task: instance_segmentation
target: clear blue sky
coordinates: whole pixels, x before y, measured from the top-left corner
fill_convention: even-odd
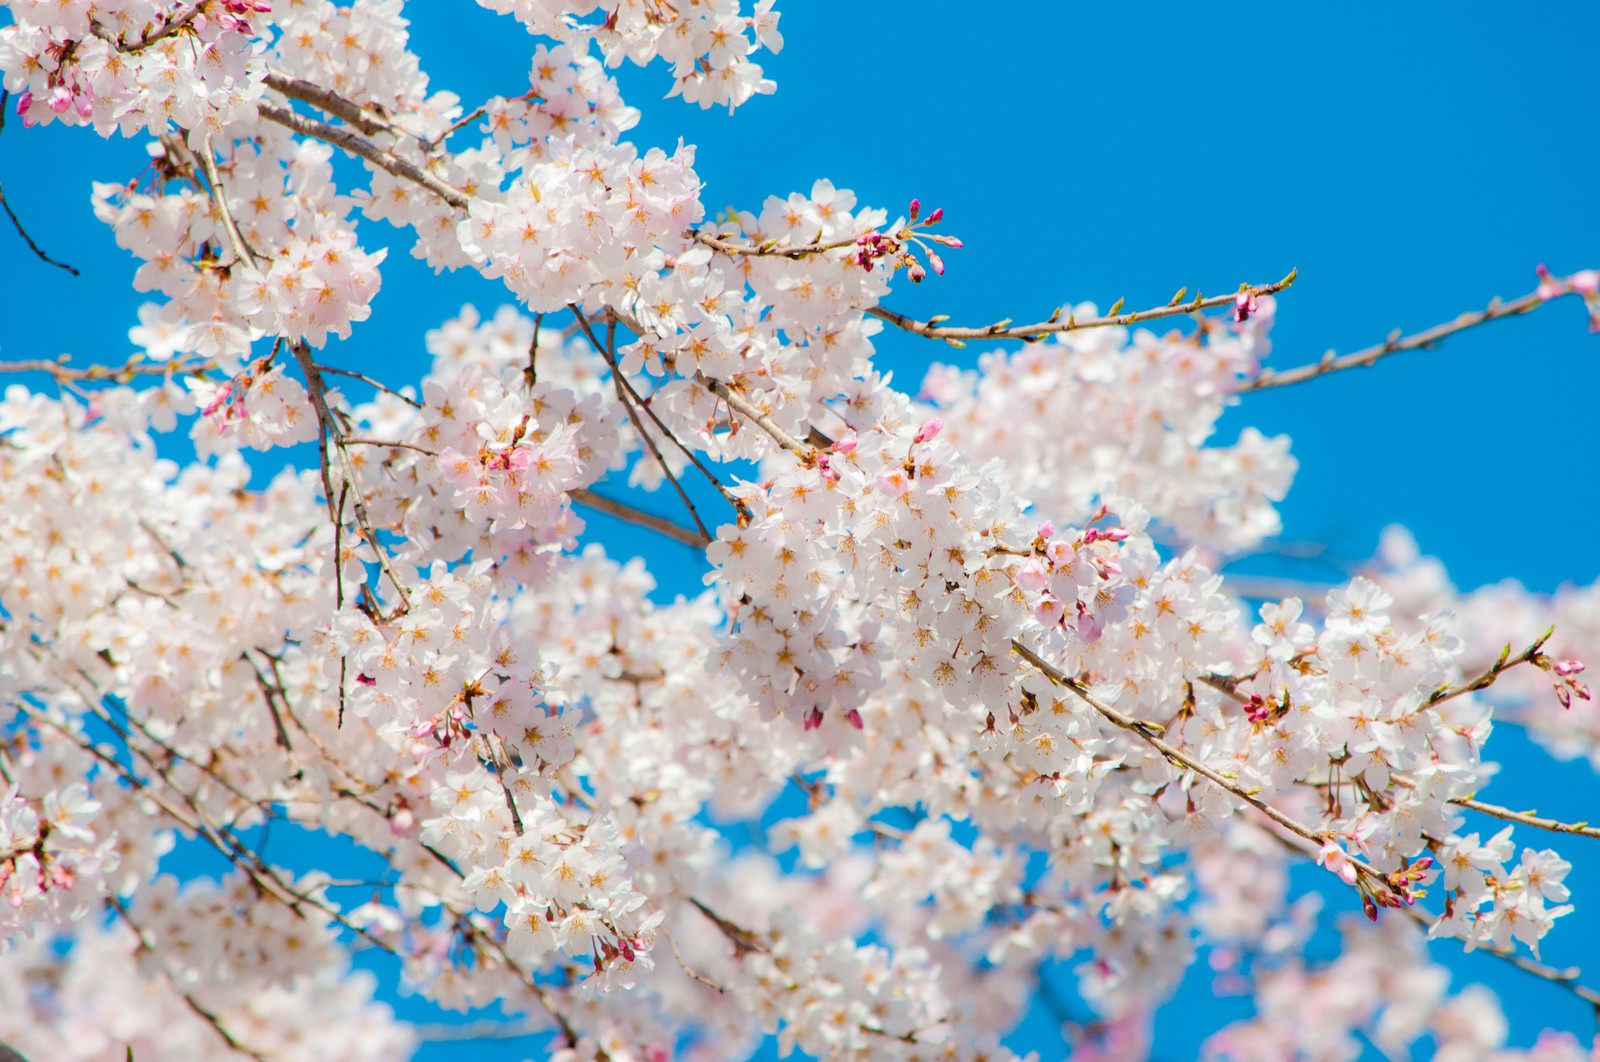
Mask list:
[[[670,85],[664,69],[621,72],[625,97],[645,113],[635,137],[645,144],[697,143],[708,208],[748,207],[827,177],[894,214],[913,196],[947,211],[947,229],[966,240],[944,279],[894,293],[890,306],[919,315],[950,313],[959,323],[1043,314],[1062,303],[1127,299],[1130,309],[1164,302],[1180,286],[1217,293],[1300,269],[1300,281],[1280,301],[1273,363],[1286,366],[1359,347],[1531,289],[1538,261],[1561,273],[1600,264],[1600,144],[1595,137],[1600,6],[1487,4],[1208,6],[1168,2],[1114,5],[794,0],[782,5],[786,51],[766,64],[780,90],[729,115],[659,99]],[[1539,590],[1600,578],[1600,447],[1589,411],[1600,379],[1600,344],[1571,302],[1363,370],[1251,398],[1223,423],[1226,436],[1247,424],[1292,435],[1301,470],[1284,510],[1286,539],[1325,542],[1334,558],[1366,558],[1385,524],[1404,523],[1465,588],[1514,577]],[[129,287],[132,267],[88,211],[89,180],[124,180],[143,165],[140,149],[54,129],[24,131],[13,118],[0,138],[0,182],[40,243],[85,271],[76,281],[32,260],[11,233],[1,230],[0,359],[73,354],[103,361],[123,358],[139,298]],[[374,226],[367,245],[393,245],[373,318],[330,358],[348,365],[382,362],[414,379],[423,369],[420,335],[470,301],[487,311],[506,300],[492,283],[470,276],[437,276],[408,259],[406,238]],[[515,24],[457,0],[417,0],[410,5],[415,45],[435,83],[469,100],[524,91],[530,41]],[[1590,819],[1599,789],[1586,767],[1547,768],[1503,732],[1510,804]],[[1515,1038],[1526,1043],[1539,1019],[1592,1032],[1583,1009],[1481,957],[1456,963],[1459,975],[1507,989]],[[1196,979],[1161,1025],[1161,1057],[1187,1059],[1217,1016]],[[881,344],[901,383],[913,385],[927,362],[964,353],[894,335]],[[1562,923],[1546,952],[1555,963],[1580,961],[1600,937],[1600,914]],[[1579,904],[1600,912],[1600,859],[1568,844]]]

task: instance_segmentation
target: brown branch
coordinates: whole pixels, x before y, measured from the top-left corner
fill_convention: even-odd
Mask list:
[[[289,109],[263,102],[258,104],[258,112],[263,118],[298,134],[321,140],[359,157],[395,176],[417,184],[457,209],[465,210],[471,201],[466,193],[433,176],[414,164],[398,157],[349,131],[304,117]]]
[[[1461,314],[1452,321],[1404,337],[1397,329],[1383,342],[1341,357],[1329,351],[1319,362],[1280,372],[1266,368],[1236,388],[1237,394],[1293,385],[1343,370],[1368,366],[1391,354],[1418,349],[1428,349],[1444,338],[1499,319],[1529,313],[1549,301],[1536,291],[1504,304],[1497,296],[1484,310]]]
[[[1204,310],[1235,304],[1241,292],[1256,297],[1274,294],[1292,286],[1298,271],[1292,270],[1281,281],[1262,285],[1243,285],[1237,293],[1207,298],[1198,296],[1189,302],[1174,301],[1164,306],[1130,313],[1119,313],[1080,320],[1070,315],[1062,321],[1059,311],[1048,320],[1031,325],[1012,325],[1008,319],[985,326],[945,326],[941,318],[920,321],[879,306],[865,311],[915,335],[949,341],[1018,339],[1037,340],[1047,335],[1095,328],[1129,325],[1138,322],[1194,314]]]
[[[151,362],[143,360],[141,355],[136,355],[119,366],[91,365],[80,368],[72,367],[63,359],[52,360],[40,359],[0,362],[0,373],[14,373],[37,372],[49,374],[59,383],[90,383],[99,382],[128,383],[138,375],[189,375],[202,376],[216,368],[216,362],[211,359],[183,362]]]
[[[1455,805],[1503,820],[1555,833],[1574,835],[1600,839],[1600,828],[1591,827],[1587,822],[1569,823],[1539,816],[1531,812],[1517,812],[1501,806],[1483,802],[1470,798],[1461,798],[1450,801]]]
[[[704,549],[713,540],[707,536],[666,519],[633,507],[587,489],[579,488],[567,492],[576,503],[596,510],[619,520],[649,529],[696,549]]]
[[[768,414],[722,381],[696,373],[695,382],[759,425],[768,435],[784,449],[799,456],[808,452],[808,446],[776,424]]]
[[[417,409],[423,408],[422,403],[400,392],[393,389],[379,381],[356,371],[319,364],[316,366],[320,372],[338,375],[356,379],[403,401]]]
[[[241,652],[240,656],[251,668],[265,703],[275,726],[277,744],[287,752],[292,752],[292,745],[284,723],[278,709],[278,700],[284,693],[281,685],[277,686],[270,682],[247,652]]]
[[[1471,681],[1459,684],[1445,684],[1434,690],[1422,707],[1430,707],[1464,694],[1477,691],[1491,686],[1501,674],[1517,666],[1535,661],[1543,646],[1554,633],[1553,625],[1527,648],[1513,658],[1510,654],[1510,644],[1508,643],[1495,663]]]
[[[79,270],[72,266],[54,259],[40,248],[27,232],[5,197],[4,190],[0,187],[0,205],[21,237],[30,249],[39,259],[48,264],[65,270],[75,277],[80,275]],[[3,132],[9,101],[9,92],[0,86],[0,132]]]
[[[411,450],[426,456],[437,457],[439,452],[429,448],[401,441],[346,437],[343,441],[345,445],[362,445],[378,448],[401,449]]]
[[[393,135],[409,135],[398,129],[390,119],[325,87],[269,69],[263,81],[266,87],[287,97],[307,103],[346,122],[367,136],[385,133]]]
[[[1012,639],[1012,649],[1054,682],[1070,690],[1112,724],[1137,736],[1175,766],[1201,776],[1257,810],[1283,829],[1320,848],[1329,839],[1326,833],[1312,830],[1214,769],[1163,739],[1158,725],[1129,716],[1096,697],[1085,684],[1050,664],[1020,641]],[[1386,876],[1357,858],[1347,857],[1355,870],[1370,883],[1388,893],[1394,892]]]
[[[652,454],[667,479],[688,511],[700,535],[709,540],[712,536],[699,515],[696,507],[654,440],[645,427],[629,397],[629,392],[622,376],[593,331],[579,307],[571,306],[573,311],[584,333],[595,350],[611,365],[614,389],[636,432]]]
[[[330,511],[334,504],[328,454],[329,442],[340,459],[345,483],[349,486],[349,496],[363,540],[373,549],[380,569],[394,588],[400,600],[402,613],[410,610],[409,593],[393,569],[368,513],[354,463],[348,452],[345,433],[327,403],[325,383],[308,347],[302,339],[290,342],[290,348],[307,381],[307,387],[318,421],[323,444],[320,448],[322,461],[322,477]]]
[[[779,257],[795,260],[857,245],[857,237],[823,243],[796,246],[779,244],[771,239],[756,245],[731,243],[726,234],[719,236],[697,229],[690,229],[683,236],[722,254],[735,257]]]
[[[91,33],[110,44],[118,51],[127,54],[133,54],[144,50],[163,40],[176,36],[192,27],[194,21],[213,0],[196,0],[188,9],[156,30],[149,32],[132,42],[125,42],[118,37],[113,37],[99,22],[91,21],[90,26]]]

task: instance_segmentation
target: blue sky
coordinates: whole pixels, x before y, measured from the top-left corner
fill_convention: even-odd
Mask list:
[[[765,65],[780,89],[730,115],[666,99],[666,70],[621,71],[625,98],[645,113],[635,137],[644,144],[696,143],[708,207],[752,207],[826,177],[895,214],[912,197],[946,209],[946,230],[966,240],[943,279],[897,290],[887,304],[918,316],[947,312],[959,323],[1042,316],[1063,303],[1158,305],[1181,286],[1216,294],[1299,270],[1299,282],[1280,299],[1273,363],[1286,367],[1381,340],[1532,289],[1539,261],[1561,274],[1600,264],[1600,143],[1594,133],[1600,6],[1467,4],[1211,7],[1165,2],[1115,5],[789,0],[782,23],[787,48]],[[1283,509],[1286,539],[1325,543],[1333,560],[1368,557],[1384,525],[1404,523],[1464,588],[1513,577],[1538,590],[1600,578],[1600,445],[1587,410],[1600,382],[1600,338],[1588,335],[1580,306],[1570,301],[1359,371],[1249,398],[1222,423],[1225,439],[1247,424],[1290,435],[1302,469]],[[77,280],[34,261],[10,232],[1,229],[0,360],[57,355],[120,361],[139,298],[128,286],[133,267],[89,213],[89,180],[124,180],[143,166],[142,149],[57,129],[23,130],[13,118],[0,137],[0,182],[37,241],[84,272]],[[421,334],[472,301],[487,312],[507,300],[493,284],[468,275],[436,277],[407,257],[404,237],[374,226],[366,242],[393,245],[373,317],[330,357],[345,365],[382,363],[409,380],[422,372]],[[469,100],[524,91],[530,42],[517,25],[457,0],[415,0],[413,40],[435,82]],[[1590,819],[1598,788],[1586,767],[1548,768],[1508,733],[1495,737],[1509,768],[1501,802]],[[1515,1038],[1527,1042],[1540,1020],[1592,1032],[1583,1009],[1481,957],[1456,964],[1462,976],[1507,988]],[[1185,1059],[1217,1018],[1199,979],[1161,1022],[1161,1057]],[[976,356],[900,335],[880,344],[900,383],[914,386],[928,362]],[[1577,915],[1560,927],[1546,957],[1577,962],[1600,933],[1600,917]],[[1581,902],[1600,910],[1600,862],[1590,855],[1573,871]]]

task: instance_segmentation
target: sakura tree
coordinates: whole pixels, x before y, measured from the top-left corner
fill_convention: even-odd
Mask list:
[[[772,0],[479,0],[527,28],[529,61],[513,95],[472,101],[432,87],[409,41],[402,0],[9,0],[0,45],[10,140],[57,123],[147,144],[148,166],[95,185],[93,211],[139,261],[135,358],[110,365],[24,357],[0,404],[0,1038],[30,1058],[406,1059],[418,1036],[355,961],[382,954],[421,1004],[473,1013],[560,1059],[744,1059],[766,1036],[815,1058],[1002,1059],[1049,963],[1069,962],[1084,1011],[1067,1030],[1075,1059],[1144,1059],[1159,1010],[1203,948],[1220,984],[1253,998],[1254,1017],[1218,1028],[1205,1049],[1214,1060],[1344,1059],[1431,1043],[1435,1058],[1580,1062],[1594,1030],[1553,1028],[1531,1049],[1508,1049],[1500,1005],[1482,989],[1452,990],[1429,939],[1487,953],[1600,1009],[1600,985],[1539,958],[1570,908],[1565,849],[1600,836],[1494,792],[1496,723],[1520,727],[1557,757],[1600,763],[1600,716],[1579,662],[1600,644],[1600,590],[1461,592],[1397,530],[1363,572],[1322,593],[1287,593],[1221,572],[1271,542],[1296,466],[1285,436],[1214,442],[1216,420],[1253,392],[1306,383],[1560,302],[1600,323],[1600,272],[1543,270],[1529,293],[1345,355],[1269,368],[1269,330],[1295,275],[1138,308],[1067,305],[1038,318],[963,324],[895,309],[909,284],[959,284],[958,204],[881,209],[828,182],[718,215],[703,202],[693,146],[639,151],[612,68],[660,63],[687,104],[733,109],[775,89],[758,60],[784,46]],[[435,269],[479,273],[490,314],[467,309],[425,336],[430,371],[404,380],[360,340],[392,241]],[[704,555],[705,593],[664,601],[645,557],[616,556],[585,530],[597,512]],[[904,389],[875,368],[875,348],[897,330],[953,359]],[[173,854],[197,849],[224,869],[180,878]]]

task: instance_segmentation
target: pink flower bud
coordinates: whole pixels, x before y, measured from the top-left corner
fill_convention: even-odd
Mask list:
[[[943,425],[942,419],[935,417],[925,422],[919,429],[914,438],[914,444],[926,443],[936,437],[942,429]]]
[[[1254,293],[1248,290],[1241,290],[1236,297],[1233,312],[1233,320],[1237,323],[1242,323],[1258,310],[1258,301]]]
[[[943,219],[943,210],[941,206],[932,211],[927,218],[926,224],[931,225],[936,224]]]
[[[234,382],[230,380],[221,386],[214,397],[201,411],[202,416],[209,416],[225,406],[228,402],[234,386]]]
[[[1548,268],[1543,263],[1539,263],[1535,270],[1540,282],[1536,293],[1541,300],[1548,300],[1560,296],[1565,290],[1560,280],[1552,275]]]
[[[909,219],[913,222],[917,220],[920,214],[921,206],[919,199],[913,198],[910,203],[909,208]]]
[[[864,729],[864,721],[858,709],[851,709],[846,715],[846,719],[849,724],[859,731]]]
[[[1591,269],[1577,272],[1567,279],[1573,291],[1586,296],[1594,296],[1600,293],[1600,271]]]
[[[1551,667],[1554,673],[1560,676],[1565,677],[1581,673],[1585,670],[1585,666],[1581,661],[1574,659],[1556,660]]]

